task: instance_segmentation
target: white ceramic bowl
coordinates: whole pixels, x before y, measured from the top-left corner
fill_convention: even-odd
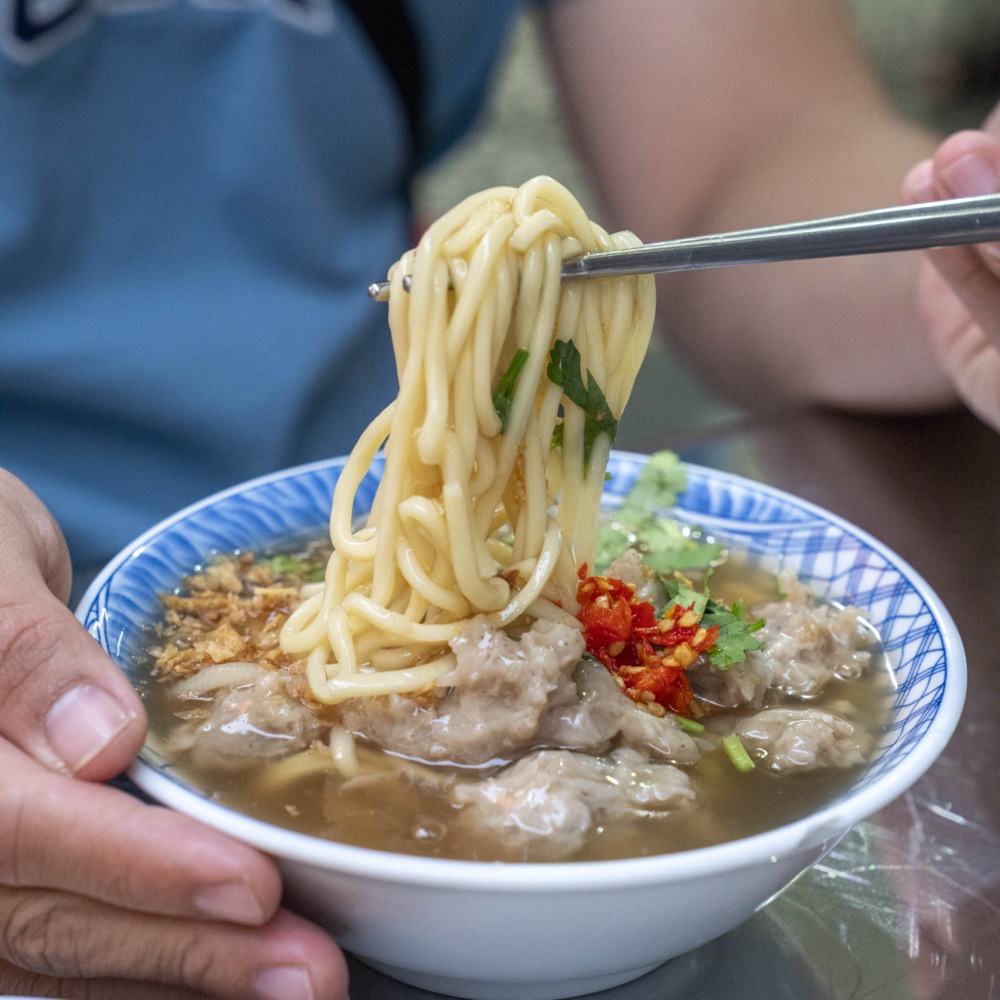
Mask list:
[[[220,806],[187,786],[153,753],[146,749],[131,771],[134,781],[152,797],[276,856],[284,874],[289,905],[327,927],[341,945],[370,965],[405,982],[449,995],[494,1000],[545,1000],[580,995],[623,983],[736,927],[827,852],[848,829],[904,792],[935,761],[957,724],[965,694],[965,659],[952,619],[930,588],[910,567],[869,535],[820,508],[765,486],[696,466],[688,466],[688,487],[676,511],[718,537],[740,543],[769,563],[794,569],[817,593],[867,608],[883,636],[898,686],[885,743],[852,788],[809,817],[762,834],[717,846],[652,858],[584,863],[524,864],[464,862],[404,856],[333,843],[272,826]],[[170,590],[212,552],[257,547],[325,526],[341,459],[270,475],[208,498],[159,524],[122,551],[92,584],[78,610],[78,617],[127,674],[134,675],[144,626],[158,615],[158,593]],[[605,495],[612,504],[627,492],[645,461],[640,455],[615,452]],[[359,504],[369,503],[378,480],[377,466],[359,489]]]

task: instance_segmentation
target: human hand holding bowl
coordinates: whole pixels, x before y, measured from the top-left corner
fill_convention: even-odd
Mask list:
[[[146,734],[143,705],[124,676],[83,630],[64,604],[70,589],[70,563],[61,534],[41,503],[15,478],[0,471],[0,608],[0,896],[0,993],[40,993],[78,988],[82,997],[106,985],[106,995],[148,1000],[179,996],[178,986],[221,997],[341,998],[347,994],[343,958],[327,936],[306,921],[280,908],[281,880],[273,863],[259,852],[185,816],[149,805],[104,783],[130,765]]]

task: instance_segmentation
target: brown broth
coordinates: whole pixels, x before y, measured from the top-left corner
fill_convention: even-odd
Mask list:
[[[193,765],[190,754],[171,755],[170,770],[223,805],[291,830],[354,845],[433,857],[511,861],[537,860],[488,837],[475,841],[455,830],[455,810],[446,793],[432,788],[453,779],[470,780],[470,770],[403,760],[371,747],[358,747],[366,768],[366,776],[347,781],[331,768],[328,749],[301,753],[295,762],[246,758],[240,767]],[[801,775],[776,775],[760,765],[749,773],[739,773],[721,749],[704,753],[697,764],[687,769],[698,797],[694,807],[667,814],[643,813],[594,829],[584,850],[568,860],[597,860],[655,855],[717,844],[758,833],[799,819],[837,796],[854,781],[860,768],[820,770]],[[886,661],[875,647],[870,668],[860,680],[832,682],[808,707],[832,710],[876,736],[884,726],[892,683]],[[773,577],[734,559],[713,575],[713,593],[726,602],[742,596],[751,605],[775,597]],[[163,754],[191,703],[172,701],[164,684],[150,683],[144,690],[154,748]],[[709,721],[708,729],[731,730],[733,713]]]

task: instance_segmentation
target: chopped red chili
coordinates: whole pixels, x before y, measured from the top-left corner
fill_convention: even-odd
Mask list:
[[[588,575],[585,564],[579,569],[578,599],[580,606],[578,617],[583,627],[587,650],[610,671],[628,696],[640,704],[648,706],[655,704],[666,710],[691,717],[696,709],[686,670],[716,644],[719,626],[703,627],[693,606],[670,605],[658,619],[653,603],[636,599],[634,587],[616,578]]]

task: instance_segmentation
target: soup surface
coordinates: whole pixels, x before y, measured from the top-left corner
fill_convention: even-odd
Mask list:
[[[756,833],[805,816],[849,785],[879,739],[892,685],[876,636],[860,610],[822,603],[790,576],[775,577],[732,553],[711,570],[711,599],[756,626],[741,659],[720,669],[703,653],[683,669],[693,697],[688,719],[627,691],[628,666],[615,673],[614,643],[595,652],[553,627],[499,633],[482,622],[456,646],[459,666],[442,688],[417,696],[377,697],[328,706],[310,699],[300,663],[280,651],[277,632],[312,580],[321,577],[327,553],[317,542],[286,553],[218,555],[164,599],[165,616],[151,631],[149,678],[142,692],[151,718],[151,745],[184,780],[223,804],[279,826],[349,844],[436,857],[516,861],[591,860],[653,855],[715,844]],[[663,578],[642,569],[637,552],[629,550],[592,581],[625,581],[627,592],[664,606]],[[694,568],[683,585],[701,589],[706,573]],[[519,678],[542,673],[548,678],[538,688]]]

